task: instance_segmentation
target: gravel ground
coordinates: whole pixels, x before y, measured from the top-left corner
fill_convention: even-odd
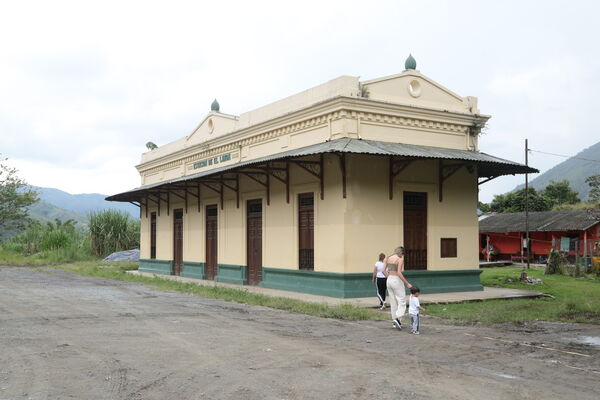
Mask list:
[[[422,334],[418,336],[392,329],[390,322],[348,322],[312,317],[263,308],[150,289],[138,284],[78,276],[58,270],[0,266],[0,399],[372,399],[597,399],[600,392],[600,326],[541,322],[522,325],[456,325],[434,318],[422,318]]]

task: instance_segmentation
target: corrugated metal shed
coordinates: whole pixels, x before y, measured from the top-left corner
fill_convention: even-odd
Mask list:
[[[165,187],[173,183],[187,181],[231,171],[237,168],[261,164],[271,161],[283,160],[287,159],[326,153],[348,153],[393,156],[411,159],[432,159],[453,160],[473,162],[477,164],[479,177],[489,177],[513,174],[535,173],[540,171],[533,168],[514,162],[489,155],[486,153],[426,146],[357,139],[343,138],[312,145],[260,158],[229,165],[149,185],[144,186],[122,193],[107,197],[106,200],[113,201],[132,201],[136,196],[144,191],[155,188]]]
[[[579,231],[586,230],[600,222],[595,218],[586,210],[565,210],[561,211],[529,212],[529,231],[534,232],[567,231]],[[479,229],[480,233],[496,233],[519,232],[525,232],[525,212],[517,213],[501,213],[493,215],[479,221]]]

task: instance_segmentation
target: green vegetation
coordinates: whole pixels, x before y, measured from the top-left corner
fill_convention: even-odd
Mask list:
[[[589,194],[590,201],[597,204],[600,204],[600,174],[596,174],[598,175],[593,175],[586,178],[585,182],[589,185],[590,189]]]
[[[78,226],[76,221],[70,220],[63,222],[58,220],[44,224],[37,222],[31,223],[27,229],[9,239],[0,246],[0,263],[15,264],[30,264],[35,265],[61,263],[90,260],[105,256],[115,251],[132,249],[139,246],[139,223],[127,214],[111,210],[90,214],[88,226]]]
[[[600,208],[600,204],[596,204],[591,202],[578,202],[580,203],[570,204],[566,204],[558,206],[553,207],[553,210],[588,210],[592,209],[599,210]]]
[[[515,288],[546,293],[554,297],[524,299],[494,300],[448,304],[426,305],[426,314],[463,322],[503,323],[510,322],[521,323],[525,321],[539,320],[590,323],[600,324],[600,277],[590,275],[578,278],[562,275],[544,275],[543,268],[535,268],[528,271],[529,275],[543,280],[543,284],[531,285],[518,281],[522,268],[504,268],[485,269],[482,274],[482,282],[486,286]],[[282,298],[276,298],[249,292],[243,289],[226,288],[217,286],[204,286],[156,278],[151,278],[128,274],[123,271],[138,268],[136,263],[123,264],[119,263],[112,267],[100,266],[93,261],[59,266],[58,268],[82,275],[142,283],[159,290],[169,290],[192,294],[197,296],[268,307],[298,313],[322,317],[346,320],[389,320],[389,313],[350,305],[332,306]]]
[[[57,220],[54,223],[50,222],[43,224],[36,222],[32,223],[24,232],[13,237],[1,246],[0,255],[0,261],[4,262],[15,261],[20,264],[43,264],[89,260],[93,258],[89,250],[89,239],[84,229],[76,228],[76,222],[71,220],[64,222]]]
[[[0,159],[0,236],[6,232],[21,228],[28,222],[28,212],[27,207],[38,201],[37,194],[35,191],[28,187],[24,180],[17,176],[17,169],[11,168],[4,164],[5,159]]]
[[[551,181],[540,194],[547,199],[551,207],[557,207],[562,206],[568,204],[575,204],[580,202],[580,199],[578,197],[578,193],[572,190],[567,180],[557,181]]]
[[[528,198],[530,211],[543,211],[569,209],[578,209],[593,208],[595,203],[582,203],[576,191],[572,190],[567,179],[560,181],[552,181],[543,189],[539,191],[532,187],[529,188]],[[514,192],[496,195],[490,204],[478,202],[478,208],[484,212],[493,212],[504,213],[521,212],[525,211],[525,189],[521,189]]]
[[[81,226],[87,225],[87,216],[61,208],[47,202],[41,199],[39,201],[28,207],[29,217],[33,220],[44,224],[48,222],[53,222],[57,219],[61,221],[74,220]]]
[[[128,214],[113,210],[106,210],[102,212],[94,212],[89,214],[89,228],[91,244],[91,251],[95,256],[102,257],[117,251],[130,249],[139,247],[140,226],[140,222],[133,219]]]
[[[91,262],[85,262],[58,266],[58,268],[81,275],[126,281],[143,283],[154,289],[176,291],[192,294],[197,296],[235,302],[244,304],[262,306],[297,313],[327,318],[332,318],[344,320],[389,320],[389,314],[348,304],[336,306],[330,306],[323,303],[319,304],[284,298],[266,296],[261,294],[251,293],[246,290],[214,286],[205,286],[156,278],[151,278],[124,273],[128,270],[137,268],[137,263],[115,263],[111,268],[104,265],[99,267],[97,263]]]
[[[521,212],[525,211],[525,189],[521,189],[517,191],[504,194],[495,195],[493,200],[489,205],[489,211],[503,213]],[[529,211],[548,211],[551,207],[551,202],[540,193],[533,188],[529,188],[528,200],[529,202]]]
[[[547,275],[558,274],[564,274],[564,267],[566,263],[565,256],[558,251],[552,249],[549,255],[547,264],[543,273]]]
[[[537,176],[530,181],[530,187],[534,187],[539,190],[541,190],[553,181],[568,180],[572,189],[579,194],[577,196],[583,200],[589,200],[590,185],[584,181],[591,175],[600,174],[600,163],[598,163],[600,151],[600,141],[599,141],[572,157],[560,163],[549,170]],[[536,167],[535,162],[531,166]],[[521,185],[518,189],[522,189]]]
[[[600,277],[589,275],[576,278],[564,275],[544,275],[544,268],[533,268],[527,271],[529,276],[542,279],[543,284],[537,285],[531,285],[519,281],[519,276],[523,268],[509,267],[485,269],[481,276],[483,286],[514,288],[540,292],[554,296],[554,298],[546,298],[499,300],[491,300],[478,302],[432,305],[426,306],[428,314],[459,321],[470,322],[502,323],[509,322],[519,322],[538,320],[589,323],[600,324]]]

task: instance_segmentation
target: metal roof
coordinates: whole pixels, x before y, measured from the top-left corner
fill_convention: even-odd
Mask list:
[[[586,230],[600,222],[586,210],[564,210],[560,211],[529,212],[529,230],[533,232],[568,231],[577,231]],[[525,232],[525,212],[517,213],[501,213],[489,216],[479,221],[479,230],[482,234],[486,232],[495,233],[520,232]]]
[[[150,189],[166,186],[173,183],[187,181],[231,171],[237,168],[261,164],[267,162],[326,153],[346,153],[380,155],[394,156],[403,158],[440,159],[466,161],[478,163],[478,177],[491,177],[512,174],[536,173],[538,170],[518,163],[503,159],[480,152],[407,144],[347,138],[341,138],[263,157],[208,170],[144,186],[125,192],[107,197],[106,200],[113,201],[131,201],[132,196]]]

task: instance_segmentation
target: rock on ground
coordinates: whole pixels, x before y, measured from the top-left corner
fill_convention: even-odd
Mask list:
[[[102,262],[135,262],[139,261],[140,255],[140,249],[133,249],[129,250],[117,252],[111,254],[102,260]]]

